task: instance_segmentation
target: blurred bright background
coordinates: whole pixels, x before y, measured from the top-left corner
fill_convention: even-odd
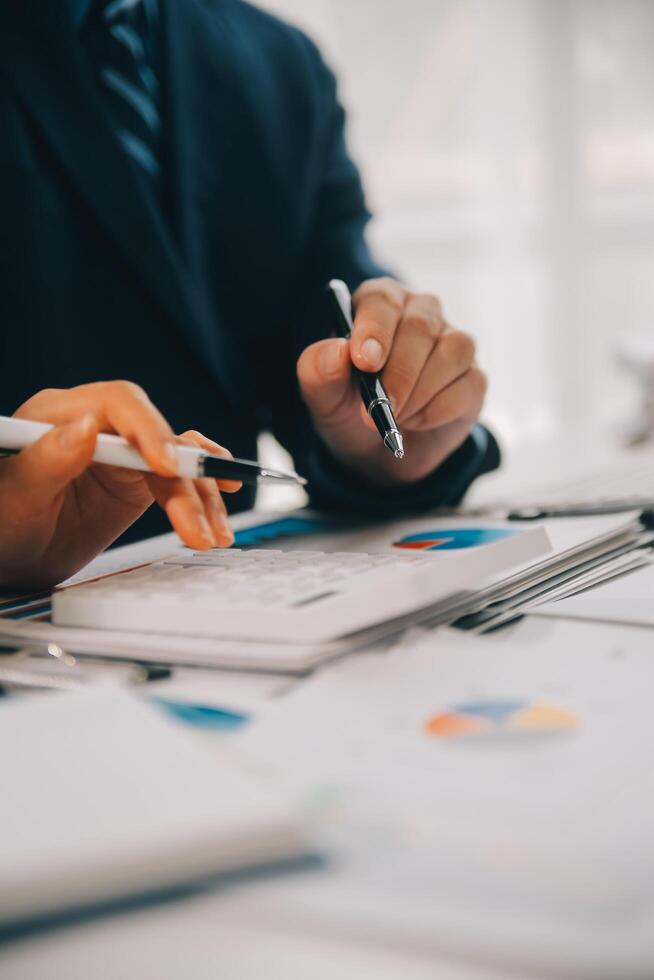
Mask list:
[[[350,148],[362,171],[375,219],[369,235],[377,253],[410,285],[438,293],[451,322],[475,334],[491,383],[486,417],[510,447],[554,434],[563,426],[621,423],[632,409],[634,386],[616,364],[615,350],[631,333],[654,333],[654,0],[259,0],[259,5],[301,26],[316,40],[340,79],[342,99],[348,111]]]

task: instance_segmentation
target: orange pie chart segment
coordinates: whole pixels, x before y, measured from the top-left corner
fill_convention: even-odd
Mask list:
[[[430,735],[442,738],[450,738],[484,734],[490,730],[490,725],[483,719],[456,713],[443,713],[432,716],[425,724],[425,731]]]

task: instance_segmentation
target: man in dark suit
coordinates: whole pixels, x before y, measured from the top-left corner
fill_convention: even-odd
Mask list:
[[[198,427],[240,456],[254,457],[258,432],[269,428],[294,456],[297,469],[308,477],[311,499],[318,506],[379,517],[458,501],[476,475],[498,464],[497,444],[477,420],[485,394],[485,377],[475,363],[473,341],[446,323],[436,298],[411,292],[384,275],[365,247],[364,229],[369,217],[357,171],[347,154],[334,79],[313,44],[301,32],[238,0],[0,0],[0,324],[2,332],[2,413],[9,414],[39,388],[67,388],[98,379],[124,377],[144,388],[177,431]],[[366,370],[381,370],[405,438],[406,458],[397,462],[364,420],[351,363]],[[333,276],[344,279],[355,292],[356,320],[352,342],[329,339],[322,314],[324,283]],[[136,524],[136,537],[162,529],[153,510]],[[253,497],[244,489],[232,499],[232,509],[250,507]]]

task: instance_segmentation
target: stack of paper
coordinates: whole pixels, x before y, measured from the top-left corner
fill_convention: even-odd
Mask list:
[[[498,577],[484,588],[479,589],[469,602],[462,603],[458,625],[481,632],[494,628],[521,613],[532,611],[542,603],[573,593],[595,582],[603,581],[625,569],[639,567],[648,561],[648,550],[654,535],[642,527],[638,511],[614,516],[555,519],[544,522],[553,547],[551,554],[534,563],[525,563],[506,577]]]
[[[637,570],[629,570],[612,578],[606,584],[584,590],[574,596],[539,606],[532,611],[538,615],[606,622],[623,623],[654,627],[654,568],[650,559]]]

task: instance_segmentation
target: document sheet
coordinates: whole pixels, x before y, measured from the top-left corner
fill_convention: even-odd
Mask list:
[[[285,699],[242,735],[242,750],[320,815],[319,828],[336,865],[329,884],[301,897],[288,885],[286,913],[293,916],[318,915],[342,924],[357,917],[416,948],[451,946],[488,957],[570,970],[578,977],[654,976],[654,760],[650,736],[654,666],[648,633],[538,620],[516,631],[514,638],[416,635],[389,655],[361,655],[326,670]]]

